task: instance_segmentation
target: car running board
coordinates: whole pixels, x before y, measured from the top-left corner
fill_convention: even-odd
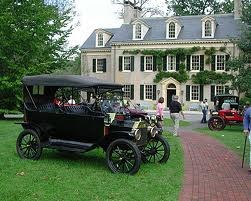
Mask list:
[[[49,143],[47,145],[48,147],[57,149],[70,151],[83,152],[90,150],[96,147],[95,144],[91,143],[86,143],[74,141],[65,140],[57,139],[49,139]]]

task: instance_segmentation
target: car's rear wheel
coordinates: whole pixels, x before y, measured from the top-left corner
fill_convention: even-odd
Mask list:
[[[39,159],[42,153],[42,149],[41,142],[39,136],[36,131],[30,129],[26,129],[20,133],[17,139],[16,144],[16,149],[18,154],[20,158],[24,159],[28,159],[35,160]]]
[[[106,158],[107,164],[110,170],[114,173],[124,173],[133,174],[137,173],[140,167],[141,159],[141,154],[139,148],[132,142],[128,140],[124,139],[117,139],[110,144],[106,152]]]
[[[158,134],[154,137],[149,139],[149,140],[147,144],[142,151],[142,159],[144,162],[157,163],[155,162],[161,163],[165,163],[169,159],[170,153],[170,147],[168,141],[162,136]]]
[[[211,130],[215,130],[219,131],[224,129],[226,125],[224,119],[220,118],[222,117],[216,116],[214,116],[210,118],[208,122],[208,128]]]

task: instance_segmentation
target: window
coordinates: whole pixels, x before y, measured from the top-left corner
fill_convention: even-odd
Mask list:
[[[212,35],[212,26],[211,21],[207,20],[205,23],[205,37],[211,37]]]
[[[194,71],[199,71],[200,69],[200,56],[198,55],[192,55],[191,58],[191,70]]]
[[[44,86],[39,86],[35,85],[34,87],[33,85],[33,93],[32,91],[33,95],[44,95]]]
[[[225,55],[216,55],[216,70],[220,71],[224,71],[225,69]]]
[[[176,56],[168,56],[167,58],[167,62],[168,66],[167,64],[167,70],[170,71],[175,71],[176,69]]]
[[[136,24],[135,29],[135,39],[141,39],[141,24]]]
[[[97,72],[103,72],[103,70],[104,60],[102,59],[97,59],[96,73]]]
[[[199,101],[199,86],[195,85],[192,85],[191,88],[191,100],[194,101]]]
[[[217,85],[215,89],[216,89],[215,94],[217,95],[224,94],[224,89],[225,87],[221,85]]]
[[[131,98],[131,85],[124,85],[124,97],[129,98]]]
[[[123,71],[131,71],[131,57],[129,56],[125,56],[124,59],[123,67]]]
[[[145,71],[153,71],[153,56],[145,56]]]
[[[175,38],[175,23],[174,22],[170,22],[169,25],[169,38]]]
[[[98,33],[98,37],[97,42],[98,45],[96,46],[104,46],[103,41],[104,43],[103,38],[103,33]]]
[[[145,99],[153,99],[153,85],[145,85]]]

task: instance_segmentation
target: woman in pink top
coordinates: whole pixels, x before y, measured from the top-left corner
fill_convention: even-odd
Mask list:
[[[157,104],[157,108],[156,115],[158,123],[158,127],[162,128],[163,118],[164,120],[163,115],[164,105],[163,107],[164,98],[162,97],[160,97]]]

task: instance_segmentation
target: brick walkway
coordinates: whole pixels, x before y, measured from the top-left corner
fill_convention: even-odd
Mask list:
[[[183,145],[185,161],[185,177],[183,183],[183,188],[180,195],[180,201],[251,201],[251,175],[247,171],[247,167],[242,169],[241,166],[241,159],[236,154],[229,150],[217,141],[209,136],[203,135],[190,131],[181,131],[181,141]]]

